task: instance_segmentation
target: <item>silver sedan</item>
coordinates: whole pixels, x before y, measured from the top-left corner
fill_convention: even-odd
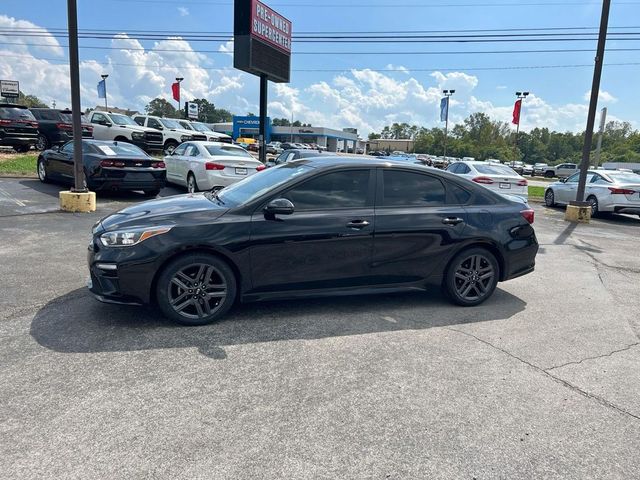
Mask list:
[[[614,171],[599,170],[588,172],[585,191],[585,199],[591,205],[592,217],[601,212],[608,212],[640,215],[640,175],[621,171]],[[545,204],[550,207],[557,205],[564,205],[576,200],[579,176],[579,172],[565,179],[563,179],[548,186],[545,191]]]

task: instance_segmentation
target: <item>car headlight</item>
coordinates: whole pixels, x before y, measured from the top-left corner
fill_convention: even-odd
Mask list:
[[[189,135],[183,135],[180,137],[182,142],[190,141],[193,138]]]
[[[140,140],[145,138],[145,133],[143,132],[132,132],[132,139],[136,140]]]
[[[171,227],[159,227],[153,228],[134,229],[109,232],[105,233],[100,236],[100,240],[103,245],[109,247],[123,247],[136,245],[151,237],[169,232]]]

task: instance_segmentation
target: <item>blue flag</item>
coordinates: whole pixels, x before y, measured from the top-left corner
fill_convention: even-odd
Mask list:
[[[98,98],[106,98],[106,82],[103,78],[97,85]]]
[[[448,116],[449,101],[449,97],[445,97],[441,99],[440,108],[440,120],[442,121],[446,121]]]

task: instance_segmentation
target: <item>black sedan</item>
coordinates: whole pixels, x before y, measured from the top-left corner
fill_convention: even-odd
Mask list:
[[[320,157],[289,162],[263,171],[215,193],[184,195],[144,202],[106,217],[95,224],[88,254],[90,289],[101,301],[134,304],[156,303],[167,317],[186,325],[202,325],[221,318],[237,300],[245,302],[265,299],[386,292],[441,286],[453,302],[462,306],[479,305],[491,296],[498,282],[533,272],[538,245],[533,228],[533,211],[523,202],[510,200],[454,175],[402,162],[356,158]]]
[[[124,142],[88,140],[82,140],[82,151],[83,165],[87,187],[93,191],[116,190],[143,190],[146,195],[156,196],[165,185],[166,181],[166,167],[164,162],[151,157],[137,146]],[[74,161],[73,156],[74,146],[73,142],[67,142],[60,148],[55,147],[40,154],[37,161],[37,171],[39,179],[44,183],[57,182],[68,184],[74,184]]]

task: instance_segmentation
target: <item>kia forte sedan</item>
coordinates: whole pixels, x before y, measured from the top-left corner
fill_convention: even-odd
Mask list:
[[[247,178],[220,191],[163,198],[128,207],[95,223],[88,254],[90,275],[89,288],[100,301],[130,304],[156,303],[167,317],[185,325],[203,325],[221,318],[234,303],[279,298],[392,292],[440,287],[456,305],[475,306],[490,298],[498,282],[533,272],[538,245],[533,228],[534,213],[523,200],[513,201],[457,176],[405,162],[356,158],[318,157],[289,162]]]

